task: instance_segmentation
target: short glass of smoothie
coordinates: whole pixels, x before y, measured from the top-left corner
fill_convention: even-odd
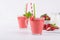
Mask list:
[[[24,16],[19,16],[18,19],[19,28],[27,28],[28,23],[28,19]]]
[[[44,18],[34,18],[36,19],[32,18],[31,17],[30,22],[32,34],[42,34],[42,32],[44,25]]]

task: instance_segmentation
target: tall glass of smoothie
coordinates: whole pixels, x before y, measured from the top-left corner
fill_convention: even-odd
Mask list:
[[[44,24],[44,18],[34,18],[36,19],[32,18],[31,17],[30,22],[32,34],[42,34],[42,32]]]
[[[19,16],[18,19],[19,28],[27,28],[28,20],[25,16]]]

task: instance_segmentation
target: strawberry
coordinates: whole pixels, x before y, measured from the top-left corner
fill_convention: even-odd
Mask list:
[[[47,27],[46,30],[49,31],[51,30],[51,27]]]
[[[50,17],[48,16],[46,16],[45,20],[50,20]]]
[[[46,24],[44,24],[44,26],[43,30],[46,30]]]
[[[47,28],[51,26],[51,24],[47,24],[46,27]]]
[[[31,15],[30,20],[34,20],[35,19],[33,15],[32,17]]]
[[[51,31],[54,31],[56,29],[53,27],[51,27]]]
[[[47,20],[51,20],[49,16],[46,14],[45,14],[40,17],[44,17],[46,21]]]
[[[47,31],[55,31],[53,30],[58,29],[60,28],[55,25],[57,24],[48,24],[46,25],[45,26]]]
[[[51,30],[51,24],[47,24],[46,26],[46,30],[49,31]]]

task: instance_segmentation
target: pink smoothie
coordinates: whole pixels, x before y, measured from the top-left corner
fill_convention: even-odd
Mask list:
[[[20,15],[18,18],[19,27],[22,28],[27,28],[28,20],[25,16],[21,17]]]
[[[44,18],[36,18],[38,19],[30,20],[30,22],[32,33],[33,34],[42,34],[42,32],[44,24]]]

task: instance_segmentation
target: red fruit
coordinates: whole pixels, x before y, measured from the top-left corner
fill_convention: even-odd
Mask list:
[[[34,20],[35,19],[33,15],[32,17],[31,15],[30,20]]]
[[[47,24],[46,29],[47,31],[51,31],[55,30],[54,26],[53,28],[51,24]]]
[[[54,31],[56,28],[55,27],[51,27],[51,31]]]
[[[53,30],[58,29],[60,28],[52,25],[52,24],[48,24],[45,26],[47,31],[55,31]]]
[[[50,31],[51,29],[51,27],[49,27],[45,30]]]
[[[46,30],[49,31],[51,30],[51,24],[47,24],[46,26]]]
[[[44,24],[43,30],[46,30],[46,24]]]
[[[50,17],[48,16],[46,16],[45,20],[50,20]]]
[[[51,27],[51,24],[47,24],[46,26],[46,30],[48,27]]]

